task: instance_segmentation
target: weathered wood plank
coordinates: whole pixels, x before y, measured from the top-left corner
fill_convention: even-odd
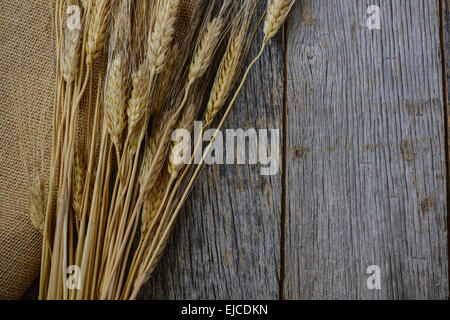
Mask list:
[[[443,95],[444,97],[444,102],[446,103],[447,119],[447,183],[450,183],[450,151],[449,153],[450,147],[450,109],[449,111],[450,105],[449,97],[450,89],[450,4],[448,0],[441,0],[441,13],[443,21],[441,21],[441,28],[443,28],[444,37],[441,41],[443,45],[442,52],[441,52],[443,60],[445,60],[443,70],[444,74],[443,75],[444,82],[446,82],[446,89]],[[447,204],[449,203],[450,199],[449,187],[447,184]],[[447,215],[447,229],[450,225],[450,217]],[[447,239],[450,239],[450,235],[447,233]],[[448,296],[450,300],[450,292]],[[449,270],[449,277],[450,275],[450,268]],[[448,252],[450,253],[450,249]],[[449,259],[450,264],[450,256]]]
[[[198,181],[180,217],[168,247],[150,282],[144,290],[140,298],[147,299],[277,299],[279,295],[280,249],[281,175],[266,177],[260,176],[260,166],[221,166],[207,167]],[[261,60],[252,71],[238,101],[223,129],[282,129],[283,75],[283,50],[281,36],[273,41]],[[250,57],[255,57],[263,36],[259,33],[250,52]]]
[[[366,26],[368,1],[340,0],[298,1],[289,20],[287,54],[288,151],[287,168],[286,263],[284,294],[286,299],[404,299],[427,298],[445,299],[448,295],[447,224],[445,148],[445,124],[439,34],[439,6],[436,0],[387,1],[375,0],[370,3],[381,7],[381,30],[369,30]],[[366,270],[371,264],[381,267],[381,290],[368,290]]]

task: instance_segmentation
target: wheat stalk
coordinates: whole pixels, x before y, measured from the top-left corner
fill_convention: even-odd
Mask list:
[[[30,192],[31,196],[30,203],[30,218],[32,225],[42,233],[43,233],[44,229],[45,217],[45,207],[44,190],[44,186],[39,176],[36,176],[35,180],[32,183],[30,187]]]

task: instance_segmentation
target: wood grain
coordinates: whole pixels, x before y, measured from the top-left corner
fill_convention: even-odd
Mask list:
[[[220,165],[206,168],[193,191],[180,217],[169,245],[162,260],[148,285],[143,290],[141,299],[279,299],[280,247],[281,174],[271,177],[260,176],[260,166]],[[252,71],[233,110],[222,131],[229,129],[281,129],[281,122],[283,91],[283,48],[280,36],[273,41],[261,60]],[[261,32],[255,40],[249,56],[253,57],[257,54],[262,38]]]
[[[441,68],[438,1],[413,0],[371,1],[381,8],[382,30],[369,30],[366,26],[367,1],[334,0],[330,1],[299,1],[293,9],[288,28],[287,61],[288,142],[286,240],[286,277],[284,283],[284,296],[289,299],[446,299],[448,294],[447,226],[445,147],[445,120]],[[368,290],[366,268],[377,264],[381,269],[381,290]]]

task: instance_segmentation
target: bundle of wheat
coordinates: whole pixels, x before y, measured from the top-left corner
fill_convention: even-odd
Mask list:
[[[58,65],[51,172],[45,185],[38,177],[32,184],[30,213],[33,223],[44,235],[40,284],[40,299],[134,299],[153,271],[166,245],[175,220],[201,169],[204,159],[198,166],[179,164],[175,159],[179,141],[171,141],[171,132],[178,127],[193,131],[194,121],[201,117],[205,130],[227,104],[218,130],[222,127],[252,67],[260,57],[268,42],[281,27],[295,0],[269,0],[264,27],[265,36],[259,54],[248,67],[235,93],[226,105],[240,73],[260,18],[256,13],[263,0],[198,0],[189,17],[189,28],[179,28],[178,19],[188,19],[179,13],[181,0],[120,0],[74,1],[53,0],[56,53]],[[81,29],[71,29],[66,22],[65,9],[68,5],[82,5]],[[79,266],[81,276],[72,288],[65,282],[67,266]],[[79,135],[78,128],[82,118],[87,118],[87,131]],[[86,100],[91,107],[85,110],[79,106]],[[137,251],[132,250],[132,245],[138,239]],[[194,146],[196,150],[200,147],[198,141]],[[212,142],[204,152],[209,152]]]

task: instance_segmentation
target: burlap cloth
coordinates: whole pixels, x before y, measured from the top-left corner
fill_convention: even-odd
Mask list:
[[[30,182],[38,175],[47,178],[52,132],[52,115],[55,86],[55,71],[52,23],[48,0],[9,0],[0,2],[0,299],[19,299],[39,273],[41,249],[41,235],[31,224],[28,215]],[[192,12],[199,0],[183,0],[180,12],[181,29],[186,27]]]

